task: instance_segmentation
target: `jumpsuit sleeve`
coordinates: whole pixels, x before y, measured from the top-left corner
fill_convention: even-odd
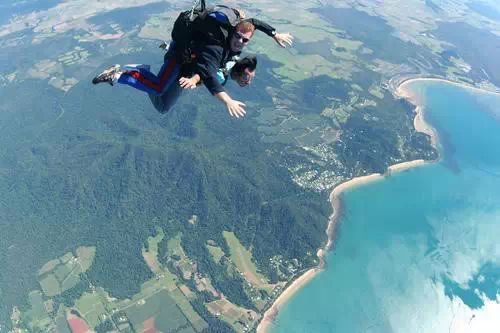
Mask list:
[[[255,18],[244,19],[250,22],[255,26],[256,30],[262,31],[263,32],[267,35],[273,38],[276,33],[276,29],[264,22]]]
[[[225,91],[224,87],[220,83],[217,78],[217,72],[222,61],[223,55],[223,48],[219,46],[215,46],[210,46],[201,47],[198,51],[197,54],[196,62],[194,66],[194,72],[199,74],[204,84],[212,95]]]

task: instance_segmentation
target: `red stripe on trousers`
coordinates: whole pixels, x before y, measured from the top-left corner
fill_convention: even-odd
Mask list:
[[[160,78],[160,82],[159,84],[152,81],[143,76],[139,71],[130,71],[124,72],[127,74],[138,80],[138,81],[151,88],[157,91],[157,92],[161,92],[163,89],[164,84],[169,78],[176,64],[176,60],[174,56],[170,61],[167,67],[164,72]]]

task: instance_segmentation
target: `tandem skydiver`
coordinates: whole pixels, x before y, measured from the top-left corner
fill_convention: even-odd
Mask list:
[[[245,56],[245,57],[232,60],[228,62],[224,68],[220,68],[217,73],[217,80],[223,87],[229,78],[235,81],[241,88],[249,85],[255,76],[257,63],[257,60],[255,56]],[[177,100],[183,89],[193,89],[204,82],[203,81],[200,74],[195,74],[190,77],[180,77],[175,89],[167,88],[166,92],[161,95],[149,94],[150,99],[157,110],[163,113],[167,112]],[[180,92],[178,93],[180,94],[172,98],[172,91]]]
[[[256,30],[262,31],[273,38],[282,47],[291,46],[293,38],[290,34],[278,34],[274,28],[256,19],[243,19],[238,10],[223,6],[217,6],[211,9],[201,9],[199,16],[191,23],[189,34],[175,34],[178,23],[187,12],[183,12],[176,21],[172,34],[173,40],[164,59],[164,63],[158,74],[154,75],[149,69],[148,65],[129,66],[122,69],[118,66],[114,66],[97,75],[93,80],[94,84],[106,82],[112,84],[116,82],[129,85],[137,89],[147,92],[156,109],[162,113],[168,112],[174,105],[184,89],[193,88],[192,77],[198,75],[210,92],[225,104],[231,116],[245,116],[244,103],[232,99],[227,93],[217,78],[219,69],[225,68],[227,63],[237,57],[248,43]],[[186,35],[188,39],[178,37]]]

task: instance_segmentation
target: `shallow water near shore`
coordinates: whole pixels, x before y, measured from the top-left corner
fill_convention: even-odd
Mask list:
[[[438,132],[441,158],[437,163],[417,167],[347,191],[342,194],[343,210],[334,250],[327,255],[328,268],[302,289],[282,308],[275,322],[269,330],[273,333],[314,332],[498,332],[500,328],[500,241],[500,124],[500,97],[440,82],[414,81],[406,86],[422,104],[425,110],[425,119]]]

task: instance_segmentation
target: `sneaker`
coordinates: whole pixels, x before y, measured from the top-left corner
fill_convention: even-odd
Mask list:
[[[159,49],[160,48],[167,52],[169,50],[170,44],[169,42],[165,41],[164,41],[159,45]]]
[[[105,70],[92,79],[92,83],[95,84],[104,83],[108,83],[113,86],[113,82],[115,81],[115,78],[120,71],[120,65],[115,65]]]

